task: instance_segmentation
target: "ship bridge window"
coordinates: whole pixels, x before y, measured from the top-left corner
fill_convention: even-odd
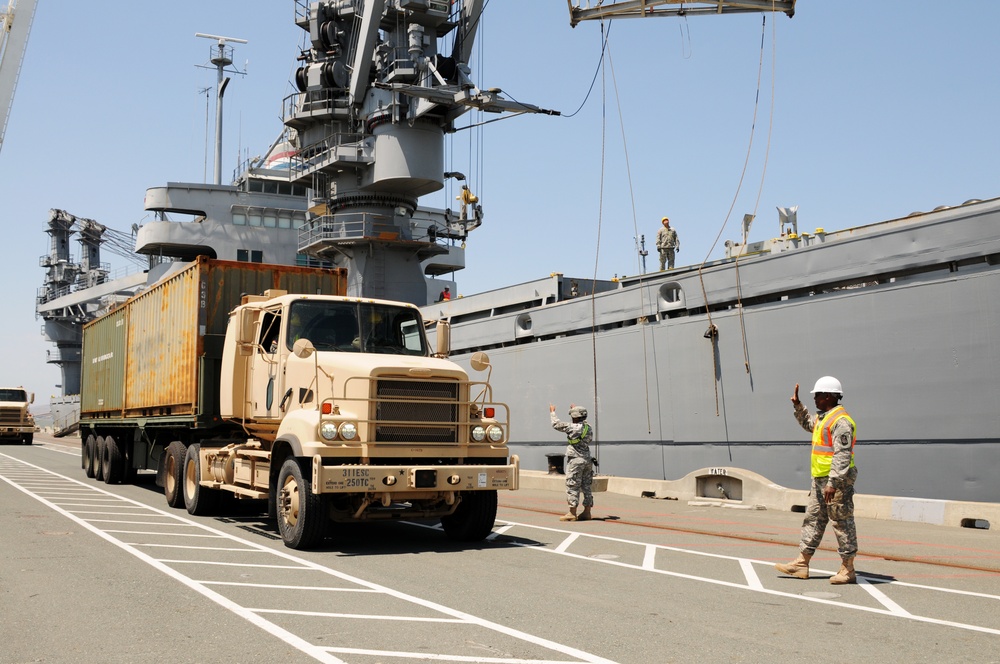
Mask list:
[[[234,225],[238,225],[245,226],[247,223],[246,215],[240,211],[240,213],[234,212],[232,216],[232,221]]]

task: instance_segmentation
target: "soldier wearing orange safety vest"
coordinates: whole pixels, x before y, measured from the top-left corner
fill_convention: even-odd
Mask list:
[[[818,413],[812,417],[798,398],[798,383],[791,398],[797,420],[803,428],[812,433],[811,473],[812,479],[809,502],[802,528],[799,556],[791,563],[775,565],[776,569],[784,574],[803,579],[809,578],[809,562],[822,539],[827,523],[832,521],[842,562],[839,572],[829,579],[832,584],[856,583],[854,559],[858,550],[853,500],[857,470],[854,459],[854,446],[858,435],[855,422],[839,402],[844,397],[841,382],[832,376],[824,376],[817,381],[812,391]]]

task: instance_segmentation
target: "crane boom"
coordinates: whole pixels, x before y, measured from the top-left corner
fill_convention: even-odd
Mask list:
[[[634,18],[737,13],[782,12],[792,17],[794,13],[795,0],[624,0],[607,3],[599,2],[594,7],[578,5],[574,5],[574,0],[567,0],[569,5],[571,24],[574,28],[580,21],[619,18]],[[666,5],[677,5],[670,8]]]
[[[0,109],[3,113],[2,125],[0,125],[0,149],[2,145],[19,73],[37,3],[37,0],[10,0],[7,8],[0,17]]]

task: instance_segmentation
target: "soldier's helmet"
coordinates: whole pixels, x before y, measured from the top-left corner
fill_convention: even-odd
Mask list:
[[[824,376],[818,379],[811,393],[827,393],[843,395],[843,390],[841,382],[836,378],[832,376]]]
[[[569,410],[570,417],[575,418],[586,418],[588,413],[586,409],[581,407],[574,407]]]

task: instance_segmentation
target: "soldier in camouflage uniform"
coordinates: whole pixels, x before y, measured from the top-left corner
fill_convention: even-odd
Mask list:
[[[591,510],[593,505],[592,483],[594,471],[593,461],[589,447],[593,439],[593,430],[586,421],[587,409],[571,404],[569,413],[573,422],[569,423],[560,421],[555,413],[555,406],[550,403],[550,416],[553,428],[567,434],[568,444],[566,451],[566,483],[569,512],[559,519],[563,521],[591,520],[592,516]],[[583,494],[583,510],[578,516],[579,495]]]
[[[809,577],[809,562],[821,540],[828,522],[832,520],[842,564],[839,572],[829,579],[832,584],[857,583],[853,562],[858,549],[853,505],[854,487],[857,475],[853,451],[857,429],[854,421],[839,402],[843,397],[842,386],[836,378],[825,376],[818,380],[812,392],[818,412],[812,417],[798,398],[798,383],[791,398],[796,419],[802,427],[813,434],[811,473],[812,479],[809,502],[802,528],[799,557],[788,564],[776,564],[776,569],[784,574],[805,579]]]
[[[660,264],[659,268],[661,272],[665,269],[673,269],[675,262],[675,254],[679,252],[680,246],[679,238],[676,230],[670,227],[670,222],[668,217],[663,217],[661,221],[663,227],[657,231],[656,246],[659,253]]]

